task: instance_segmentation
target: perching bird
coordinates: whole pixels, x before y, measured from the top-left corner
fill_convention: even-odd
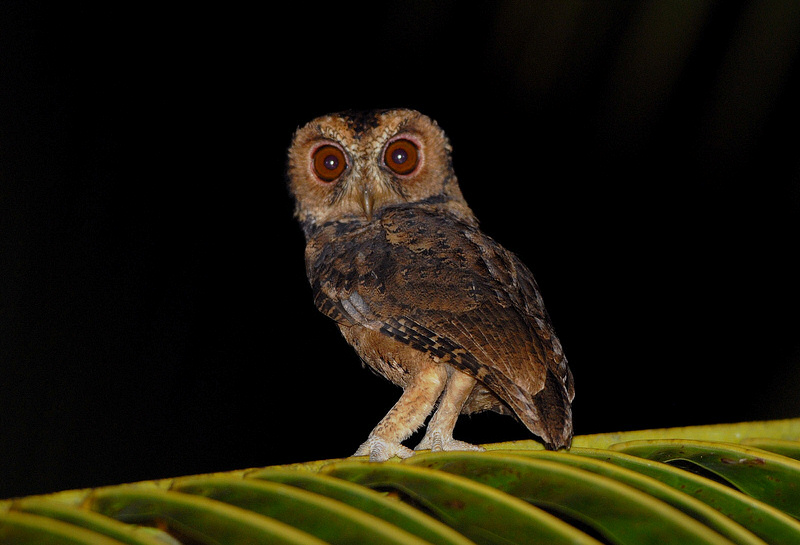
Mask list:
[[[290,150],[288,166],[289,188],[296,201],[295,213],[306,236],[306,268],[317,308],[337,323],[344,337],[368,366],[405,390],[398,401],[354,454],[367,455],[375,462],[414,454],[403,444],[436,408],[417,450],[481,450],[475,446],[452,438],[458,414],[490,410],[515,416],[551,450],[569,446],[573,433],[571,405],[574,395],[573,378],[531,272],[519,258],[483,233],[462,195],[452,167],[451,148],[445,134],[434,121],[416,111],[400,109],[333,114],[319,117],[296,131]]]

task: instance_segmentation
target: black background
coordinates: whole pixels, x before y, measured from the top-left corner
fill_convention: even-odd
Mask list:
[[[800,413],[800,343],[798,242],[800,203],[798,128],[800,12],[791,2],[497,2],[469,8],[455,2],[391,2],[351,8],[337,4],[258,8],[62,3],[54,7],[31,2],[2,2],[0,53],[0,497],[350,455],[401,392],[363,368],[332,323],[314,310],[304,273],[303,240],[285,184],[285,153],[295,129],[317,115],[349,108],[412,107],[434,117],[450,136],[461,187],[486,232],[520,255],[536,276],[576,377],[575,424],[578,433],[793,417]],[[510,418],[487,414],[461,419],[457,437],[479,443],[525,438],[529,433]]]

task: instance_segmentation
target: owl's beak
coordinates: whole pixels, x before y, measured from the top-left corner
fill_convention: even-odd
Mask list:
[[[370,221],[372,217],[373,210],[374,204],[374,197],[368,188],[364,188],[360,196],[359,204],[363,211],[368,221]]]

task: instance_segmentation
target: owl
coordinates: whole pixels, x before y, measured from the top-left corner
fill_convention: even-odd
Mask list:
[[[350,111],[316,118],[295,132],[288,156],[288,184],[295,201],[295,213],[306,238],[305,262],[316,308],[333,320],[366,365],[404,390],[400,398],[354,453],[378,462],[415,453],[403,443],[430,418],[417,450],[482,450],[452,437],[458,415],[488,410],[515,416],[550,449],[569,447],[573,433],[571,404],[574,396],[573,378],[533,276],[519,258],[481,231],[478,221],[462,195],[452,164],[450,143],[436,122],[414,110],[393,109],[374,111]]]

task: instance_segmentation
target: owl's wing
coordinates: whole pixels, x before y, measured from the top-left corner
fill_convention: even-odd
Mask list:
[[[433,356],[476,378],[506,403],[527,427],[554,448],[568,445],[572,435],[571,401],[573,396],[572,377],[531,273],[516,256],[476,229],[421,210],[410,210],[384,215],[379,227],[367,227],[359,232],[342,234],[331,244],[321,245],[309,254],[308,269],[317,308],[341,324],[358,324],[380,332]]]

